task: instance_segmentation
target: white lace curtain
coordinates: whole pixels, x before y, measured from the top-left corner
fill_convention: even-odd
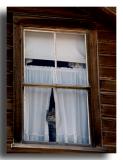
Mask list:
[[[67,89],[53,89],[54,93],[56,121],[56,142],[61,143],[90,144],[89,137],[89,132],[88,109],[88,95],[87,91],[83,90]],[[47,142],[49,141],[48,124],[46,120],[46,114],[49,107],[51,91],[51,88],[25,87],[24,92],[24,141],[32,141]],[[53,67],[26,66],[25,71],[25,83],[41,83],[54,84],[87,85],[86,69],[82,69],[74,68],[76,69],[66,68],[58,68],[56,69]]]

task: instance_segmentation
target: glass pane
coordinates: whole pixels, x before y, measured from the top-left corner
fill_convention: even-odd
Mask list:
[[[88,91],[83,90],[69,89],[59,89],[35,87],[24,87],[24,131],[23,138],[25,141],[44,142],[53,142],[75,144],[90,144],[89,116],[88,113]],[[71,85],[75,85],[88,86],[87,66],[86,59],[85,37],[84,35],[64,33],[56,33],[56,49],[54,44],[53,33],[32,31],[25,31],[25,38],[24,42],[25,48],[24,52],[25,54],[24,79],[24,83],[37,84],[54,84]],[[57,68],[54,67],[54,55],[58,56],[57,57]],[[53,53],[55,48],[56,54]]]
[[[71,144],[81,144],[86,145],[90,144],[90,132],[89,123],[88,102],[88,92],[84,90],[61,89],[53,89],[53,90],[49,88],[25,87],[24,90],[24,130],[23,137],[24,141],[41,142],[56,142],[62,144],[66,143]]]
[[[87,71],[86,67],[85,69],[85,64],[82,64],[84,65],[79,68],[67,68],[61,67],[63,68],[58,68],[56,69],[54,77],[55,77],[54,79],[54,83],[58,84],[67,85],[75,85],[88,86]]]
[[[32,31],[25,31],[25,38],[24,42],[26,43],[24,44],[25,50],[25,58],[34,59],[39,59],[50,60],[54,60],[54,50],[53,52],[54,46],[53,33],[44,32]]]
[[[25,65],[28,66],[44,66],[55,67],[55,61],[51,60],[43,60],[39,59],[41,60],[37,59],[30,59],[26,58],[25,61]]]
[[[57,60],[60,61],[76,62],[79,63],[86,63],[86,55],[85,40],[85,36],[83,35],[69,33],[57,33],[56,36],[56,52]]]
[[[55,89],[54,92],[55,93],[56,105],[56,142],[61,143],[67,143],[72,144],[70,143],[79,144],[86,144],[84,145],[90,144],[90,135],[89,124],[88,101],[88,92],[84,90],[80,90],[64,89]]]
[[[25,69],[25,73],[24,82],[27,83],[33,83],[33,84],[37,83],[40,84],[38,83],[43,84],[41,83],[46,84],[51,84],[53,83],[53,79],[52,75],[53,77],[52,71],[52,67],[48,67],[36,66],[26,66]]]
[[[86,71],[85,64],[83,68],[56,68],[52,67],[36,66],[27,66],[25,67],[25,71],[24,82],[26,83],[30,83],[37,84],[35,83],[42,84],[54,84],[71,85],[75,85],[88,86],[87,72]]]
[[[49,142],[49,136],[48,121],[46,120],[47,114],[49,107],[50,102],[51,90],[50,88],[26,87],[24,89],[24,130],[23,137],[24,141],[44,142]]]

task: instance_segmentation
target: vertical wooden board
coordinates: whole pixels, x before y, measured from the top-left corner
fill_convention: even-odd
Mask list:
[[[88,63],[89,75],[89,79],[91,87],[90,94],[90,102],[91,108],[90,106],[91,124],[91,128],[92,138],[93,142],[91,143],[98,145],[96,146],[100,146],[101,144],[101,117],[99,101],[98,92],[99,91],[98,86],[98,71],[97,54],[97,32],[95,29],[94,31],[90,31],[89,37],[88,46]]]

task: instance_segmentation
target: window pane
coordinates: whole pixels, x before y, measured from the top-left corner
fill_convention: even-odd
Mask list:
[[[53,93],[50,88],[25,87],[24,90],[24,141],[43,142],[50,142],[48,141],[60,143],[77,144],[83,144],[85,145],[90,144],[90,136],[88,108],[88,92],[84,90],[61,89],[53,89]]]
[[[53,56],[54,50],[53,52],[54,46],[53,33],[44,32],[32,31],[25,31],[25,58],[34,59],[39,59],[50,60],[54,60],[54,54]]]
[[[24,130],[23,137],[24,141],[43,142],[53,142],[73,144],[90,144],[90,136],[88,108],[88,91],[84,90],[70,89],[58,89],[52,88],[30,87],[24,86]],[[24,83],[31,84],[53,84],[72,85],[74,86],[79,85],[84,86],[88,86],[88,82],[86,58],[85,37],[84,35],[65,33],[56,33],[56,41],[54,41],[54,37],[53,33],[32,31],[25,31],[25,48],[24,55],[25,53],[24,79]],[[57,58],[57,62],[54,63],[55,58]],[[56,67],[53,66],[57,63]]]
[[[51,60],[47,60],[35,59],[25,59],[25,65],[32,66],[44,66],[55,67],[55,61]]]
[[[84,144],[88,144],[90,143],[89,130],[89,123],[88,116],[89,118],[88,111],[88,92],[84,90],[80,90],[64,89],[54,89],[56,104],[56,141],[59,143],[67,143]]]
[[[84,35],[80,35],[75,33],[76,34],[72,33],[74,34],[68,33],[69,34],[65,33],[57,33],[56,36],[56,52],[57,60],[60,61],[76,62],[81,63],[86,63],[86,54],[85,41],[85,37]]]
[[[71,85],[79,85],[88,86],[87,73],[87,69],[82,67],[83,68],[57,68],[55,74],[56,72],[55,79],[56,80],[54,80],[56,84]]]
[[[24,90],[24,137],[24,141],[28,141],[43,142],[49,142],[49,137],[48,124],[46,120],[46,117],[49,106],[50,101],[51,89],[49,88],[25,87]]]
[[[36,66],[26,66],[25,69],[25,73],[24,82],[27,83],[31,83],[35,84],[36,83],[51,84],[53,83],[53,79],[52,75],[53,77],[52,71],[52,67],[48,67]]]
[[[51,67],[35,66],[26,66],[25,69],[25,73],[24,82],[27,83],[31,83],[50,84],[54,84],[71,85],[79,85],[88,86],[87,73],[86,68],[57,68]]]

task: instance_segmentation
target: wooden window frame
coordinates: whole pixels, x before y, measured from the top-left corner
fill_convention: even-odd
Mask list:
[[[101,123],[101,119],[99,101],[99,85],[98,70],[97,47],[97,31],[95,30],[85,30],[84,28],[83,31],[87,33],[87,50],[88,54],[87,55],[88,61],[89,83],[91,87],[89,89],[89,109],[90,115],[89,113],[90,122],[91,142],[92,144],[88,146],[80,145],[67,145],[47,144],[24,144],[21,142],[22,136],[22,114],[21,116],[23,103],[22,98],[23,86],[22,81],[23,83],[23,66],[23,47],[22,38],[23,36],[22,31],[24,27],[29,27],[44,28],[46,27],[54,29],[55,28],[73,30],[83,30],[79,27],[79,23],[74,23],[77,21],[74,19],[67,19],[59,17],[60,18],[50,17],[39,17],[33,16],[35,17],[27,16],[15,16],[17,15],[13,16],[13,42],[14,46],[13,61],[13,76],[14,80],[13,84],[14,88],[13,95],[14,113],[13,118],[14,116],[14,124],[13,128],[14,128],[13,142],[11,145],[12,150],[13,148],[13,152],[35,152],[33,153],[51,152],[55,153],[56,152],[90,152],[106,152],[102,146]],[[67,23],[65,22],[68,21]]]

